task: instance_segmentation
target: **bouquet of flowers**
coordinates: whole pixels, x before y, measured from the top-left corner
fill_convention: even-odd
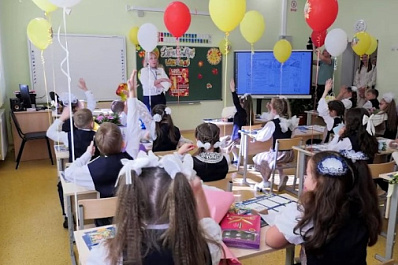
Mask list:
[[[94,121],[99,125],[105,122],[108,122],[113,123],[117,125],[121,125],[120,120],[120,118],[118,114],[117,113],[113,113],[105,114],[102,113],[97,116],[94,116]]]

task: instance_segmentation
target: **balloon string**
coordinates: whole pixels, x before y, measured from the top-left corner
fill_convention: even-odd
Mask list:
[[[41,50],[41,57],[43,72],[44,84],[47,97],[46,98],[46,102],[47,106],[49,105],[48,96],[48,91],[46,75],[45,67],[44,50]],[[48,116],[49,124],[51,124],[51,115],[50,113],[52,112],[48,112]]]
[[[252,94],[253,84],[253,55],[254,57],[253,43],[251,46],[251,54],[250,59],[251,57],[250,64],[250,94]],[[253,120],[252,122],[252,117],[251,112],[246,114],[249,115],[249,118],[250,132],[252,128],[251,127]],[[250,109],[249,107],[249,111],[253,111]],[[250,104],[249,105],[250,107]]]
[[[281,96],[282,94],[282,87],[283,73],[283,68],[282,70],[283,66],[284,63],[281,63],[280,70],[280,91],[279,95]]]
[[[176,39],[177,47],[176,46],[177,50],[177,67],[181,66],[180,65],[180,52],[179,37]],[[178,105],[180,104],[180,91],[178,82],[176,82],[177,95]]]
[[[148,72],[148,84],[150,84],[150,78],[151,70],[149,62],[150,60],[150,52],[149,52],[145,50],[145,55],[147,64]],[[152,109],[151,106],[151,88],[148,89],[149,93],[149,96],[148,94],[149,100],[149,109],[150,113]],[[158,76],[155,76],[155,80],[154,82],[156,81],[156,77]]]
[[[228,57],[226,54],[225,59],[225,69],[224,74],[225,72],[224,77],[224,109],[226,106],[226,102],[227,98],[226,100],[227,88],[227,76],[228,70],[227,72],[228,64]],[[228,42],[228,38],[229,34],[227,31],[225,34],[225,40],[227,44]]]

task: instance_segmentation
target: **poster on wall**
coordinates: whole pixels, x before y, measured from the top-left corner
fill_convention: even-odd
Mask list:
[[[166,95],[167,101],[186,101],[211,100],[220,100],[222,88],[222,55],[220,51],[217,47],[172,46],[167,45],[160,45],[153,51],[159,59],[159,65],[164,68],[166,73],[171,81],[171,86]],[[145,66],[145,51],[139,46],[137,46],[137,69],[138,71]],[[138,93],[139,99],[142,95],[142,89],[138,89]]]

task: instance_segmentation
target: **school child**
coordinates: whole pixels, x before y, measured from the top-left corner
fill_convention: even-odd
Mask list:
[[[74,113],[79,109],[83,109],[84,107],[80,101],[79,101],[75,95],[71,94],[69,99],[69,93],[62,93],[59,99],[62,106],[72,108],[72,113]],[[96,106],[96,101],[94,95],[91,90],[87,88],[85,80],[81,78],[80,77],[78,85],[80,89],[84,91],[86,97],[87,103],[87,109],[88,109],[93,112]],[[62,125],[62,131],[68,132],[71,130],[70,127],[70,122],[68,118]],[[69,103],[70,99],[71,97],[71,103],[70,101]]]
[[[251,95],[247,94],[240,97],[238,97],[236,90],[234,79],[231,79],[230,84],[230,88],[232,95],[233,102],[236,109],[236,113],[234,114],[233,123],[233,128],[230,143],[228,143],[226,148],[227,152],[231,151],[233,155],[233,162],[237,162],[238,158],[236,146],[240,144],[240,135],[239,130],[241,130],[242,126],[250,125],[254,124],[254,116],[252,99]]]
[[[394,99],[394,95],[391,93],[387,93],[382,96],[380,103],[380,111],[374,115],[374,124],[376,132],[376,136],[382,136],[389,139],[395,139],[397,135],[397,125],[398,119],[396,107],[396,103]]]
[[[95,143],[101,154],[101,156],[91,161],[90,160],[94,150],[93,141],[82,156],[74,161],[65,171],[65,179],[92,190],[96,190],[100,193],[100,197],[103,198],[114,196],[114,186],[119,172],[123,165],[120,160],[124,158],[128,160],[137,156],[139,145],[139,137],[137,137],[140,129],[137,125],[138,121],[138,115],[136,111],[135,112],[138,99],[136,97],[136,85],[135,80],[136,70],[134,70],[129,80],[129,98],[127,102],[128,106],[128,118],[126,138],[124,144],[122,135],[119,127],[112,123],[106,122],[101,125],[95,135]],[[125,146],[125,152],[123,150]]]
[[[69,120],[70,114],[69,107],[64,107],[61,115],[59,119],[56,119],[48,129],[46,133],[47,137],[51,139],[55,142],[63,143],[67,147],[69,147],[69,162],[71,162],[75,159],[72,158],[77,158],[83,155],[88,147],[91,143],[95,134],[93,130],[93,125],[94,125],[92,113],[89,109],[81,109],[77,110],[73,116],[73,120],[75,129],[72,131],[66,132],[59,130],[65,121]],[[61,181],[58,181],[57,186],[59,197],[64,218],[64,222],[63,224],[64,228],[67,228],[67,219],[65,216],[63,195],[63,191]],[[99,152],[95,152],[91,158],[99,156]],[[73,145],[72,142],[72,137],[73,139]]]
[[[363,108],[354,108],[346,111],[345,118],[345,125],[334,137],[332,141],[328,143],[327,150],[332,150],[336,151],[345,150],[350,150],[352,149],[357,152],[360,151],[364,153],[369,159],[369,163],[373,163],[374,156],[378,151],[378,143],[374,133],[373,119],[374,115],[369,116],[369,114],[367,110]]]
[[[151,135],[153,140],[153,144],[152,151],[154,152],[161,151],[165,151],[176,150],[178,144],[181,137],[180,129],[174,125],[171,115],[171,109],[165,105],[161,104],[157,104],[152,108],[153,122],[151,128]]]
[[[325,136],[322,142],[326,143],[329,142],[330,134],[334,133],[334,129],[340,127],[343,122],[343,118],[345,110],[344,104],[339,100],[333,100],[326,103],[326,97],[332,88],[333,83],[332,79],[328,79],[325,85],[325,89],[323,94],[319,101],[317,109],[319,117],[322,117],[326,125],[326,129],[327,131]],[[314,140],[313,143],[316,143]]]
[[[302,265],[309,265],[320,264],[324,265],[347,264],[365,265],[367,247],[372,246],[377,242],[381,227],[381,216],[378,206],[378,198],[369,169],[365,161],[361,160],[365,158],[364,154],[360,155],[355,154],[349,159],[338,153],[330,151],[324,151],[316,154],[309,159],[307,166],[307,173],[304,183],[304,191],[299,199],[298,206],[293,204],[275,217],[274,222],[266,233],[265,238],[266,244],[274,248],[282,248],[290,244],[301,244],[302,248],[300,255]],[[354,164],[350,159],[356,160]]]
[[[346,109],[349,109],[357,107],[357,87],[353,86],[342,86],[339,93],[336,97],[335,99],[338,100],[340,100],[344,105]]]
[[[268,121],[262,129],[254,136],[257,141],[268,141],[272,136],[273,140],[271,150],[257,154],[253,157],[253,161],[257,170],[260,171],[263,181],[255,185],[255,189],[262,190],[270,187],[270,182],[268,181],[271,175],[271,169],[274,162],[275,153],[274,148],[277,139],[282,139],[291,138],[292,132],[298,124],[299,120],[296,116],[291,118],[289,102],[286,98],[272,98],[271,103],[269,104],[272,120]],[[293,151],[280,151],[277,155],[277,161],[283,163],[291,162],[294,158],[294,154]],[[278,189],[280,192],[285,188],[288,178],[285,174],[284,176],[282,169],[278,169],[280,178],[280,183]]]
[[[378,90],[376,89],[371,88],[367,90],[366,89],[365,96],[367,101],[366,102],[362,107],[369,110],[372,113],[374,111],[379,109],[379,100],[377,99],[379,94]]]
[[[130,264],[158,264],[169,265],[178,264],[201,265],[215,265],[219,264],[222,252],[220,245],[222,239],[220,226],[211,218],[200,179],[196,177],[192,165],[192,156],[186,155],[181,162],[180,157],[173,155],[166,155],[160,160],[151,152],[147,155],[141,151],[136,160],[126,162],[119,175],[117,186],[118,208],[116,212],[116,223],[117,231],[115,237],[102,242],[98,247],[92,249],[87,260],[87,265],[99,264],[103,265]]]
[[[203,123],[195,128],[195,137],[197,141],[197,145],[198,149],[193,156],[194,168],[197,174],[204,182],[220,180],[225,178],[228,172],[229,166],[229,158],[222,153],[221,148],[222,144],[219,139],[220,131],[219,127],[212,123]],[[180,155],[184,154],[194,149],[194,145],[188,143],[181,146],[178,151]]]

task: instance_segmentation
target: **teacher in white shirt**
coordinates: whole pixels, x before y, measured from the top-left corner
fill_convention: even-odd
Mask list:
[[[139,76],[140,81],[143,87],[143,101],[150,111],[157,104],[166,104],[166,99],[165,94],[170,87],[172,83],[162,67],[159,67],[158,58],[156,53],[152,52],[149,55],[149,59],[150,60],[146,59],[145,67],[141,69],[141,73]]]

